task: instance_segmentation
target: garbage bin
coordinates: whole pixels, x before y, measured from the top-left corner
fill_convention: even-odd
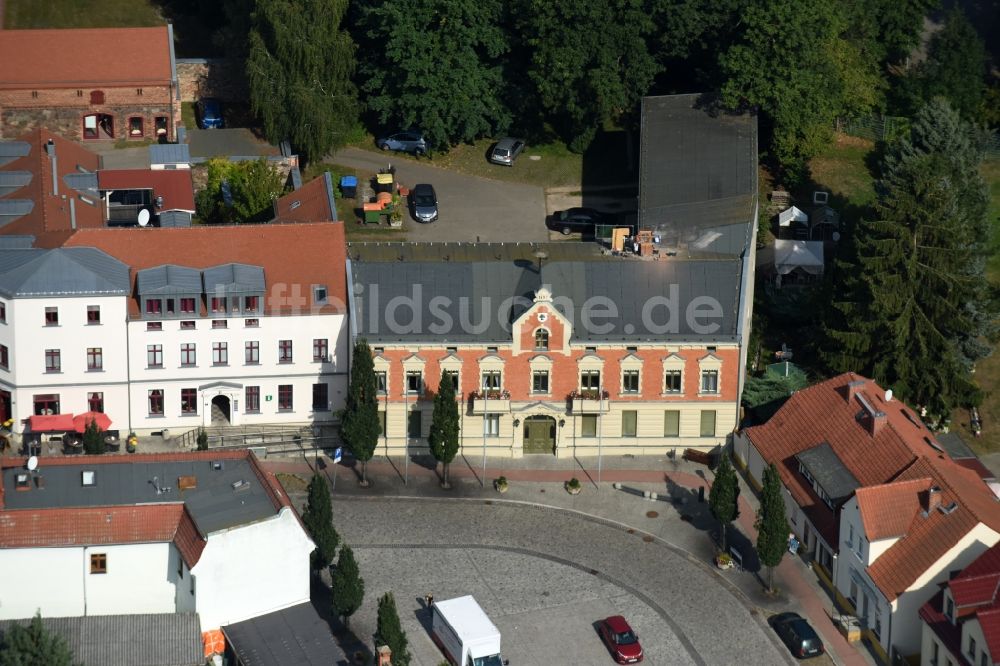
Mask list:
[[[343,198],[355,198],[357,193],[357,180],[356,176],[342,176],[340,182],[340,187]]]

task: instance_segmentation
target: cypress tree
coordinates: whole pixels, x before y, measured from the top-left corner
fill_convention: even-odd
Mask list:
[[[95,418],[87,422],[83,436],[84,449],[87,454],[96,455],[105,453],[106,447],[101,431],[98,427]]]
[[[400,622],[393,594],[389,591],[378,600],[377,627],[378,644],[388,646],[391,650],[391,658],[393,666],[409,666],[411,656],[408,650],[408,640]]]
[[[712,515],[720,524],[721,549],[725,554],[727,532],[730,522],[738,516],[738,503],[739,489],[737,476],[727,454],[723,453],[719,464],[715,472],[715,477],[709,493],[709,504]]]
[[[449,476],[449,466],[457,454],[459,446],[459,413],[456,398],[454,382],[451,375],[442,370],[437,393],[434,399],[432,418],[428,440],[433,457],[443,464],[443,479],[442,486],[446,488],[450,487]]]
[[[319,570],[328,566],[333,561],[340,538],[332,523],[332,507],[328,485],[325,477],[315,472],[308,486],[308,497],[307,504],[302,516],[302,520],[315,544],[316,548],[311,555],[311,562],[314,570]]]
[[[62,637],[45,629],[41,619],[40,612],[36,614],[27,625],[13,623],[6,629],[0,642],[0,666],[23,666],[34,665],[57,666],[72,666],[74,662],[72,653]]]
[[[377,445],[380,429],[377,400],[377,383],[371,350],[366,341],[362,339],[356,343],[352,357],[350,385],[341,423],[341,437],[356,459],[362,462],[362,486],[367,486],[367,463],[373,456]]]
[[[768,568],[767,587],[769,592],[773,592],[773,570],[780,562],[787,548],[789,531],[789,527],[786,516],[786,508],[782,494],[782,487],[778,471],[773,462],[764,472],[762,482],[763,486],[759,509],[755,526],[758,531],[757,551],[760,562]]]
[[[343,618],[344,624],[348,624],[350,616],[361,607],[364,595],[364,582],[362,578],[351,548],[346,545],[341,548],[337,564],[332,576],[331,588],[332,598],[332,609],[339,616]]]

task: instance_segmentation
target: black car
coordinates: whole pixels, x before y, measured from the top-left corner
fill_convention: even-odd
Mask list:
[[[565,235],[576,232],[588,235],[593,235],[597,224],[612,224],[614,220],[611,216],[591,208],[577,207],[555,212],[547,218],[546,223],[547,228],[554,231],[558,231]]]
[[[803,659],[822,655],[825,651],[824,645],[813,628],[809,625],[808,621],[796,613],[786,612],[774,616],[769,619],[769,623],[782,641],[796,658]]]

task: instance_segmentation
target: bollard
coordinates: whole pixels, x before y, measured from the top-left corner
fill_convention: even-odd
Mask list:
[[[615,482],[612,484],[614,489],[619,490],[621,490],[622,486],[623,485],[619,482]]]
[[[658,494],[655,492],[651,492],[649,498],[650,499],[654,501],[658,500]]]
[[[647,491],[643,491],[643,497],[646,499],[650,499],[651,491],[645,490]]]

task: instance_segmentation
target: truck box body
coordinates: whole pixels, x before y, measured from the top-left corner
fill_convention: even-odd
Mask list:
[[[501,634],[472,596],[465,596],[437,602],[432,607],[432,636],[454,666],[502,666],[500,650]]]

